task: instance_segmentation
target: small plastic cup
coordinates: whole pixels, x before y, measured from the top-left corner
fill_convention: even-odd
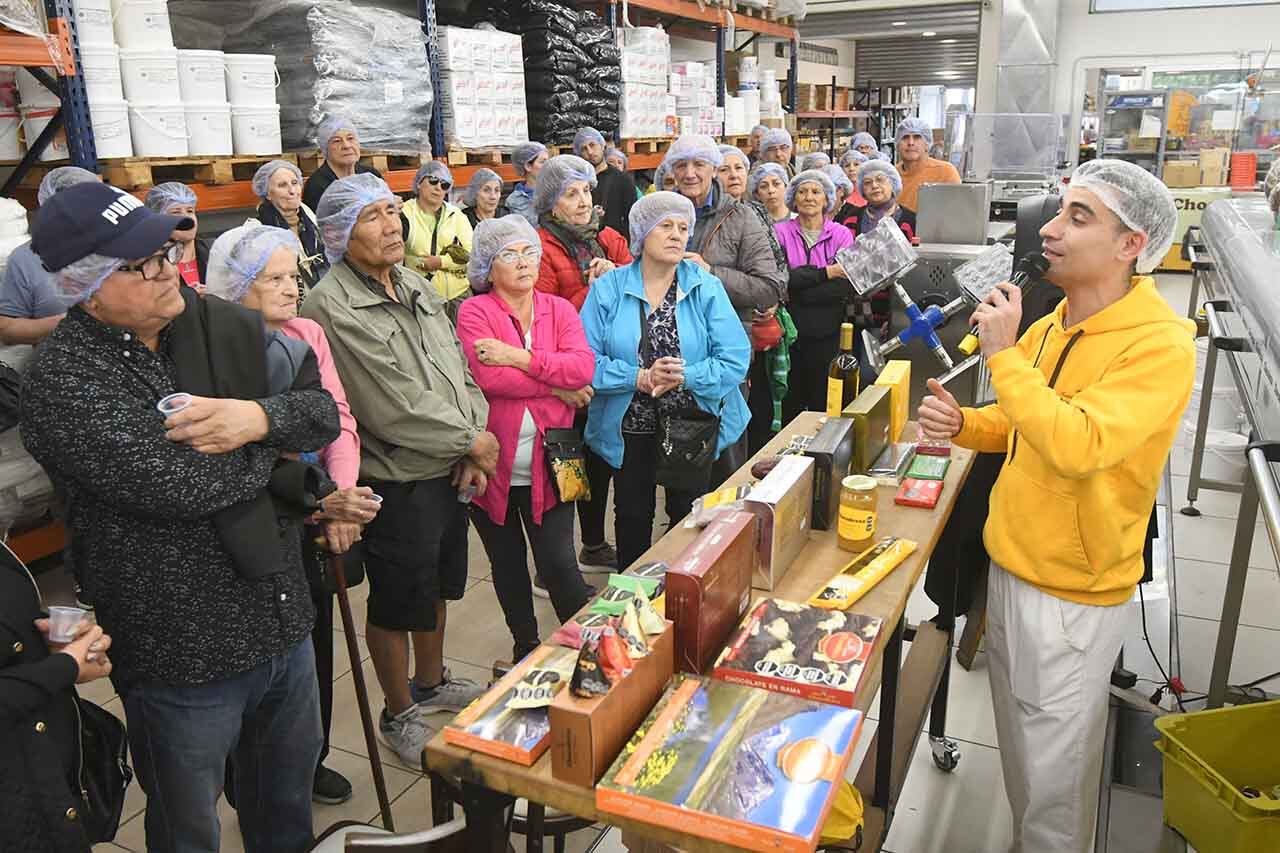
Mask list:
[[[75,629],[86,616],[87,611],[78,607],[53,606],[49,608],[49,620],[50,624],[49,637],[50,642],[61,643],[70,643],[75,637]]]
[[[473,486],[467,486],[467,487],[459,491],[457,499],[459,503],[466,504],[471,503],[476,493],[476,488]]]
[[[192,395],[185,392],[177,392],[163,397],[156,405],[157,410],[166,418],[183,410],[191,404],[192,400]]]
[[[383,497],[375,493],[372,494],[367,497],[372,500],[379,504],[383,503]]]

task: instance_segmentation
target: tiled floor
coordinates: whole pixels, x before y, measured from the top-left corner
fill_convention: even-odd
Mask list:
[[[1011,822],[1005,800],[984,658],[981,652],[972,672],[952,667],[948,735],[961,742],[962,759],[954,774],[944,774],[934,767],[925,737],[918,746],[884,849],[904,853],[1004,851],[1011,840]],[[1180,671],[1189,691],[1206,690],[1223,595],[1228,554],[1238,497],[1204,491],[1198,504],[1204,515],[1197,519],[1174,514]],[[483,549],[472,534],[470,585],[464,600],[450,610],[446,646],[450,666],[456,674],[483,679],[493,661],[509,656],[510,641],[497,603]],[[1280,580],[1269,544],[1260,528],[1255,544],[1232,672],[1232,683],[1247,681],[1271,671],[1280,657]],[[344,819],[373,820],[377,812],[343,633],[335,631],[336,683],[330,766],[350,777],[357,793],[353,801],[338,807],[316,806],[315,825],[318,830]],[[422,829],[429,825],[428,784],[417,769],[406,766],[385,746],[380,747],[398,830]],[[1168,644],[1169,597],[1160,579],[1145,590],[1148,628],[1163,665]],[[101,845],[102,850],[144,850],[143,795],[136,784],[131,787],[124,823],[115,845]],[[1132,639],[1126,644],[1125,663],[1145,678],[1157,672],[1141,635],[1139,609],[1134,604]],[[365,585],[353,591],[353,606],[363,668],[375,709],[381,706],[381,694],[363,643]],[[596,849],[607,852],[622,850],[617,831],[602,827],[570,835],[569,851],[583,851],[604,834]],[[1179,311],[1186,304],[1188,280],[1181,276],[1161,276],[1161,289]],[[1186,453],[1174,456],[1173,505],[1180,508],[1186,495]],[[81,692],[121,715],[122,711],[107,682],[98,682]],[[910,622],[928,618],[937,610],[917,588],[906,611]],[[232,811],[223,808],[223,851],[242,850]],[[859,764],[877,726],[874,708],[864,728],[853,766]],[[554,629],[555,617],[548,603],[538,598],[535,603],[544,634]],[[523,839],[515,838],[516,850],[523,850]]]

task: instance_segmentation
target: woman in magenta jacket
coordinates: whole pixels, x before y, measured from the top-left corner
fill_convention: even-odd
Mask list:
[[[547,429],[572,427],[577,406],[588,401],[595,362],[577,312],[568,301],[535,289],[542,249],[537,234],[525,219],[516,215],[481,221],[475,232],[467,274],[476,296],[462,303],[456,329],[474,377],[490,404],[487,428],[499,439],[500,451],[495,474],[474,498],[472,517],[491,562],[494,587],[513,638],[513,661],[518,661],[540,643],[526,556],[526,533],[538,572],[561,622],[567,620],[583,606],[593,591],[582,579],[574,550],[574,509],[557,500],[544,456],[543,439]]]

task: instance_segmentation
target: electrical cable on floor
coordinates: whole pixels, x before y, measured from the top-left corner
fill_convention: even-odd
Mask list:
[[[1181,696],[1182,686],[1180,680],[1176,686],[1170,679],[1154,650],[1148,632],[1145,608],[1145,598],[1141,582],[1138,586],[1143,637],[1151,656],[1165,683],[1159,687],[1151,700],[1153,704],[1158,704],[1166,688],[1173,696],[1179,710],[1185,712]]]
[[[1239,688],[1244,689],[1254,688],[1268,681],[1280,678],[1280,671],[1278,671],[1238,686]]]

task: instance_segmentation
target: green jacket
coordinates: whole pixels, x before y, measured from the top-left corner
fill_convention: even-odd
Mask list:
[[[487,423],[488,403],[472,377],[454,330],[445,313],[445,301],[423,277],[399,265],[392,270],[399,302],[388,298],[379,285],[376,290],[345,261],[335,264],[307,297],[300,314],[322,326],[357,425],[362,447],[361,480],[417,481],[449,475],[454,464],[469,452],[473,440]]]

